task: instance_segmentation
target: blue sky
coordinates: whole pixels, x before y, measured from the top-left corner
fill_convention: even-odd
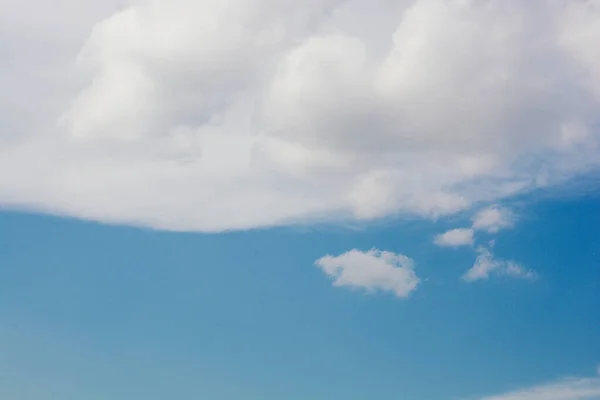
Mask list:
[[[600,218],[600,0],[194,0],[3,0],[0,16],[0,398],[23,400],[196,398],[214,400],[386,400],[600,400],[600,236],[597,229]]]
[[[596,233],[600,204],[597,194],[574,199],[523,199],[512,210],[520,216],[512,229],[478,237],[477,242],[496,237],[495,255],[516,260],[539,274],[534,280],[498,276],[485,281],[466,282],[460,278],[475,262],[473,247],[441,248],[433,243],[434,234],[470,222],[469,214],[431,223],[396,221],[353,230],[324,226],[308,229],[285,228],[222,234],[175,233],[106,225],[45,216],[4,212],[0,217],[0,288],[2,397],[18,399],[110,399],[189,397],[220,399],[400,399],[478,399],[574,377],[592,379],[595,397],[556,397],[562,399],[597,398],[600,378],[594,378],[600,359],[599,239]],[[423,281],[406,299],[387,292],[337,287],[313,262],[325,254],[340,254],[350,249],[367,250],[375,248],[408,255],[415,260],[415,271]]]

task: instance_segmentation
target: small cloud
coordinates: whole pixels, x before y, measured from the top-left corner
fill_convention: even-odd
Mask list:
[[[536,275],[533,271],[526,269],[522,266],[513,261],[506,261],[504,268],[500,270],[500,274],[505,275],[510,277],[528,279],[535,279]]]
[[[516,262],[511,260],[504,260],[495,258],[490,249],[482,246],[477,249],[478,255],[472,268],[470,269],[463,275],[462,279],[468,282],[473,282],[478,280],[489,279],[491,275],[504,276],[523,279],[534,279],[538,276],[535,272],[528,270]]]
[[[399,297],[406,297],[417,288],[420,281],[414,271],[414,261],[405,255],[374,249],[364,252],[354,249],[337,256],[327,255],[317,260],[314,264],[333,279],[334,286],[366,289],[368,291],[383,291],[392,292]]]
[[[456,247],[466,245],[472,245],[474,242],[474,230],[469,228],[459,228],[450,230],[442,234],[437,235],[434,239],[434,243],[439,246],[446,247]]]
[[[597,367],[597,370],[596,371],[599,376],[600,376],[600,363]]]
[[[516,218],[512,211],[506,208],[495,205],[479,211],[473,219],[473,229],[478,230],[484,230],[491,233],[495,233],[502,229],[513,227],[516,220]]]

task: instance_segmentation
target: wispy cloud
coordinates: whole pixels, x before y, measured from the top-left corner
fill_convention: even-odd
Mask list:
[[[472,268],[465,273],[462,278],[467,282],[471,282],[488,279],[493,275],[500,276],[506,276],[514,278],[527,279],[535,279],[538,275],[534,272],[527,269],[515,261],[495,258],[490,249],[483,246],[481,246],[477,249],[478,255]]]
[[[596,400],[600,399],[600,378],[595,377],[593,378],[578,378],[566,379],[539,385],[534,387],[521,389],[503,394],[484,397],[479,400]]]
[[[354,249],[337,256],[327,255],[317,260],[315,264],[333,279],[334,286],[364,289],[368,291],[385,291],[392,292],[399,297],[406,297],[417,288],[420,281],[414,270],[414,261],[405,255],[374,249],[364,252]]]
[[[516,217],[510,209],[494,205],[478,212],[473,219],[472,228],[478,230],[483,230],[491,233],[495,233],[502,229],[513,227],[516,221]]]

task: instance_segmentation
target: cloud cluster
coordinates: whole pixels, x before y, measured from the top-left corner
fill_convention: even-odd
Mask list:
[[[434,237],[434,243],[439,246],[444,247],[456,247],[474,244],[474,236],[476,231],[486,231],[489,233],[496,233],[501,230],[513,227],[516,221],[516,217],[510,209],[496,205],[493,205],[479,211],[473,218],[473,222],[471,228],[458,228],[447,231]]]
[[[441,216],[561,181],[599,166],[597,111],[600,104],[600,59],[596,50],[600,37],[600,8],[598,1],[436,0],[301,0],[131,0],[115,12],[121,1],[99,2],[64,0],[52,8],[10,0],[0,18],[22,22],[5,25],[8,32],[0,38],[0,48],[9,60],[0,69],[0,206],[31,209],[104,221],[179,230],[217,231],[321,220],[370,219],[394,215]],[[487,215],[480,222],[490,230],[496,226]]]
[[[365,252],[354,249],[340,255],[334,256],[328,255],[319,259],[314,263],[326,274],[333,279],[333,286],[348,287],[358,289],[364,289],[368,291],[378,291],[391,292],[400,297],[408,297],[410,293],[416,289],[420,281],[415,272],[413,260],[404,255],[375,249]]]
[[[436,235],[433,240],[435,244],[441,247],[448,247],[471,246],[475,245],[475,231],[485,231],[489,233],[496,233],[500,230],[513,227],[516,221],[516,216],[510,209],[496,205],[492,205],[476,213],[472,220],[472,226],[469,228],[458,228],[449,230],[441,234]],[[495,241],[492,240],[487,247],[482,245],[476,248],[477,257],[474,264],[462,277],[464,281],[471,282],[487,279],[492,275],[526,279],[533,279],[537,277],[536,273],[523,267],[515,261],[495,258],[491,250],[494,245]]]

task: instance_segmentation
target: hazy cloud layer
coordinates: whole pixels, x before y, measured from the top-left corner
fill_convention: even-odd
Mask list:
[[[361,220],[407,214],[428,217],[447,214],[543,186],[552,185],[596,167],[600,160],[597,125],[600,102],[600,5],[598,1],[436,0],[396,1],[318,0],[202,0],[59,1],[52,4],[9,0],[0,12],[4,34],[0,36],[0,53],[5,61],[0,68],[0,206],[32,209],[105,221],[182,230],[218,231],[307,221],[347,219]]]

